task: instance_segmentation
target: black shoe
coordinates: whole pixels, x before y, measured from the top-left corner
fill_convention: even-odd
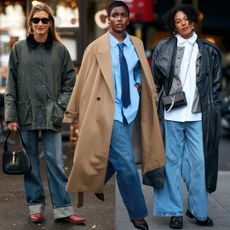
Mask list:
[[[140,219],[142,220],[131,220],[131,221],[133,224],[135,228],[143,230],[148,230],[149,228],[147,222],[146,223],[145,219]]]
[[[169,223],[169,227],[175,229],[181,229],[183,226],[183,217],[181,216],[172,216]]]
[[[207,219],[203,221],[198,220],[188,209],[186,212],[186,216],[187,216],[192,219],[195,219],[197,224],[202,226],[206,226],[210,227],[213,226],[213,222],[211,218],[207,217]]]
[[[103,192],[101,193],[94,193],[95,195],[99,200],[104,201],[104,196]]]

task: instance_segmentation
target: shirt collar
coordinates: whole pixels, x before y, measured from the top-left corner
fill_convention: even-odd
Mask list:
[[[181,35],[177,34],[176,35],[177,40],[177,44],[180,46],[184,44],[186,43],[184,42],[189,42],[190,44],[194,44],[196,42],[197,38],[197,35],[194,31],[192,36],[193,37],[191,37],[188,39],[183,38]]]
[[[111,47],[115,47],[116,46],[120,43],[122,43],[116,39],[110,32],[109,35],[110,43]],[[130,46],[131,43],[129,35],[127,32],[125,32],[126,36],[124,40],[121,42],[125,43],[126,46]]]

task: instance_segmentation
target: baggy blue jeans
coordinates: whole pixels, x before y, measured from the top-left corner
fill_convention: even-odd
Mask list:
[[[49,190],[55,219],[66,217],[75,213],[71,204],[71,199],[69,194],[66,190],[67,181],[68,181],[64,171],[63,157],[62,146],[62,136],[60,132],[56,132],[49,130],[42,130],[41,133],[43,145],[44,153],[44,157],[46,165],[46,169],[47,173]],[[36,213],[43,213],[45,204],[45,196],[42,182],[40,173],[39,154],[38,149],[39,133],[38,129],[34,131],[22,131],[22,136],[25,143],[28,151],[30,155],[32,163],[32,171],[28,174],[24,176],[24,183],[25,187],[26,199],[28,210],[30,215]]]
[[[105,180],[105,184],[115,172],[119,190],[124,203],[128,211],[130,219],[141,219],[147,216],[147,209],[144,198],[143,192],[142,192],[140,179],[135,160],[131,139],[132,129],[132,125],[125,125],[118,121],[114,121],[113,127],[110,147],[109,160]]]
[[[154,210],[153,214],[157,216],[183,216],[182,193],[182,177],[184,180],[186,185],[187,191],[188,208],[191,213],[200,220],[204,220],[207,218],[208,208],[208,196],[205,183],[205,170],[204,159],[203,144],[202,121],[181,122],[169,121],[166,120],[164,124],[165,126],[165,138],[166,160],[166,174],[163,189],[154,189]]]

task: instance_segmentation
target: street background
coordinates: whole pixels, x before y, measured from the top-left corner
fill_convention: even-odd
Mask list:
[[[195,29],[199,36],[216,44],[220,49],[222,55],[223,73],[223,123],[226,128],[230,129],[230,27],[229,1],[224,0],[166,0],[162,1],[152,0],[126,0],[131,10],[132,17],[130,21],[128,32],[142,39],[148,60],[150,61],[152,47],[161,39],[169,36],[163,25],[162,16],[172,7],[181,3],[191,4],[199,10],[199,21]],[[50,201],[44,163],[41,150],[41,168],[45,191],[47,195],[47,202],[45,214],[45,221],[40,224],[31,223],[26,209],[22,176],[11,176],[3,174],[0,168],[0,230],[35,230],[46,229],[51,230],[60,229],[65,230],[69,229],[124,230],[134,229],[130,223],[126,211],[120,197],[114,178],[105,186],[105,202],[96,199],[94,194],[85,194],[85,203],[83,208],[76,209],[77,213],[87,216],[87,224],[83,226],[74,226],[70,224],[60,224],[54,223]],[[69,51],[76,69],[79,69],[83,53],[87,45],[107,31],[106,19],[106,9],[111,0],[90,0],[86,1],[76,0],[40,0],[49,4],[54,11],[55,15],[56,27],[63,42]],[[0,0],[0,7],[0,116],[1,130],[4,123],[3,109],[3,99],[7,74],[7,63],[12,46],[17,41],[25,38],[27,33],[26,22],[26,17],[31,9],[32,5],[38,1],[30,0]],[[213,229],[230,229],[230,185],[229,181],[230,175],[230,131],[222,134],[220,147],[218,189],[209,198],[209,215],[214,221]],[[144,192],[149,211],[148,222],[151,229],[169,229],[167,218],[156,218],[152,216],[152,189],[143,185]],[[69,141],[65,138],[63,142],[66,169],[67,176],[71,168],[74,149],[69,145]],[[185,218],[184,223],[184,229],[202,229]],[[2,142],[4,137],[0,132],[0,154],[2,151]],[[76,207],[77,199],[73,194],[73,202]],[[185,190],[184,203],[186,210],[186,192]]]

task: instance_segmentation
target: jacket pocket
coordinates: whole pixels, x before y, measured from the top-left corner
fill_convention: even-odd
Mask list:
[[[25,125],[30,125],[32,122],[32,112],[31,105],[30,101],[20,101],[22,102],[18,102],[18,115],[20,123],[20,124],[24,126]]]
[[[54,126],[55,127],[59,128],[62,127],[63,120],[64,114],[64,109],[57,103],[54,104],[53,114],[51,120],[52,118],[52,122]]]

